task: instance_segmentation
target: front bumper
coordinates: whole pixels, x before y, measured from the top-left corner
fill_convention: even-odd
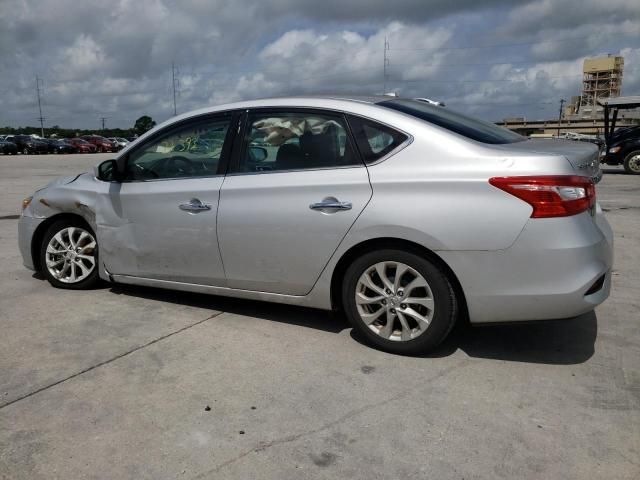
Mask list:
[[[466,297],[471,323],[491,323],[569,318],[577,316],[592,310],[609,296],[613,255],[613,233],[599,206],[594,219],[588,212],[571,217],[544,219],[531,219],[512,247],[501,251],[438,252],[457,275]],[[601,287],[589,294],[590,289],[604,274],[604,281]]]
[[[23,259],[23,263],[25,267],[31,270],[35,270],[35,267],[31,251],[31,247],[34,234],[39,225],[46,219],[42,218],[38,218],[22,215],[18,224],[18,241],[19,249]]]
[[[624,157],[625,156],[620,153],[612,154],[614,153],[605,153],[600,156],[600,162],[609,165],[618,165],[624,163]]]

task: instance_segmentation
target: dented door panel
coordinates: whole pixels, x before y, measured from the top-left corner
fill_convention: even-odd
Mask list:
[[[220,187],[224,177],[208,177],[145,182],[111,183],[109,189],[97,199],[98,233],[102,259],[106,268],[111,274],[128,275],[141,277],[220,286],[225,285],[224,273],[216,235],[216,220]],[[194,212],[181,209],[180,205],[187,204],[196,198],[211,209]]]

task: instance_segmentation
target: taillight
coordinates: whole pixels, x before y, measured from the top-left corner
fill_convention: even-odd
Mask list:
[[[596,199],[594,182],[589,177],[575,176],[515,176],[513,177],[494,177],[489,180],[490,184],[530,204],[534,208],[530,218],[544,218],[569,216],[581,213],[593,207]]]

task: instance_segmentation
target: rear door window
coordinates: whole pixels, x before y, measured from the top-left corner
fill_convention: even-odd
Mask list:
[[[236,173],[261,173],[298,170],[312,170],[356,166],[363,165],[349,139],[344,117],[340,114],[322,111],[303,111],[271,110],[263,112],[257,110],[248,114],[244,144],[238,168]]]

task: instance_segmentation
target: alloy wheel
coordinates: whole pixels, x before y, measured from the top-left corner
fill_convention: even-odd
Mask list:
[[[70,284],[77,283],[87,278],[94,271],[96,264],[95,257],[96,241],[92,234],[82,228],[70,226],[62,229],[53,236],[47,246],[45,259],[48,271],[54,278],[61,282]]]
[[[417,270],[403,263],[392,261],[386,261],[377,263],[366,269],[359,278],[356,285],[355,298],[356,307],[361,320],[375,333],[385,339],[395,341],[407,341],[416,338],[424,333],[428,328],[433,318],[435,304],[432,291],[427,281]]]

